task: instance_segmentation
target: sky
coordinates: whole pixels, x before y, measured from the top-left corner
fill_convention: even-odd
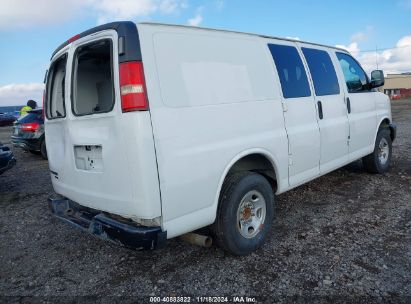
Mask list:
[[[350,51],[360,62],[366,71],[370,72],[378,67],[386,73],[411,72],[411,0],[299,0],[207,0],[20,0],[0,0],[0,106],[25,104],[28,99],[33,99],[41,103],[44,77],[52,52],[63,42],[74,35],[97,25],[118,20],[147,21],[197,26],[255,33],[281,37],[289,37],[323,44],[343,47]]]

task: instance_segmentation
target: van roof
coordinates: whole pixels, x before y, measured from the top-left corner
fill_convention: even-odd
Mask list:
[[[119,36],[134,36],[138,42],[138,35],[136,27],[136,24],[130,21],[119,21],[105,24],[92,28],[74,36],[61,44],[52,54],[51,58],[53,58],[56,53],[75,40],[100,31],[112,29],[116,30]],[[149,22],[142,22],[138,24],[160,26],[177,27],[184,28],[204,30],[240,34],[257,37],[282,40],[285,41],[298,42],[335,49],[345,52],[347,52],[347,50],[338,47],[315,43],[295,39],[278,37],[258,34],[252,33],[229,30],[208,28],[202,27],[183,25],[176,25],[163,23]],[[120,61],[141,60],[141,53],[139,45],[137,47],[130,44],[126,44],[126,48],[131,47],[132,49],[125,51]]]
[[[243,32],[231,30],[219,29],[203,27],[186,25],[177,25],[164,23],[150,22],[140,22],[137,24],[155,25],[160,26],[179,27],[183,28],[198,29],[202,30],[222,32],[240,34],[247,35],[264,38],[274,39],[286,41],[297,42],[313,45],[325,47],[335,49],[340,51],[347,52],[347,50],[343,48],[322,44],[305,41],[297,39],[279,37],[266,35],[247,32]]]
[[[72,42],[78,39],[104,30],[108,30],[112,29],[117,31],[120,38],[122,36],[137,40],[137,44],[133,43],[134,44],[129,43],[122,46],[125,47],[119,57],[120,62],[123,62],[137,60],[141,60],[141,53],[136,25],[136,24],[130,21],[119,21],[105,24],[92,28],[74,36],[62,43],[53,53],[51,57],[52,59],[56,53]]]

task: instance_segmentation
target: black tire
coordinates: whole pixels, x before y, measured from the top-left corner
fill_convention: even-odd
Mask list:
[[[29,150],[29,152],[35,155],[40,155],[40,151],[36,150]]]
[[[220,247],[234,255],[240,256],[248,254],[257,249],[263,245],[267,236],[271,229],[274,215],[274,193],[270,184],[266,178],[259,174],[247,171],[233,174],[227,177],[223,185],[221,190],[216,220],[211,229],[214,239]],[[250,195],[251,200],[253,193],[258,193],[258,199],[256,200],[260,205],[265,200],[265,217],[257,218],[259,211],[262,215],[261,207],[246,208],[241,209],[239,205],[244,206],[245,199]],[[262,220],[257,230],[253,231],[247,238],[241,234],[249,232],[250,228],[247,229],[247,224],[243,225],[245,229],[241,229],[240,222],[243,223],[244,218],[238,220],[239,213],[241,218],[245,214],[249,215],[247,220],[253,219]],[[245,210],[242,213],[238,210]],[[253,214],[254,211],[257,215]]]
[[[48,158],[47,154],[46,145],[45,139],[44,138],[41,142],[40,147],[40,152],[43,159],[47,160]]]
[[[367,172],[376,174],[377,173],[381,174],[386,172],[389,170],[392,156],[392,141],[390,135],[390,129],[381,128],[378,132],[376,139],[374,150],[372,153],[362,158],[363,165]]]

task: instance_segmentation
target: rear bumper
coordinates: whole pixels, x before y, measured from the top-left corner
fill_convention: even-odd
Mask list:
[[[140,250],[146,250],[163,248],[166,244],[167,233],[161,230],[161,227],[150,227],[142,226],[129,222],[119,221],[107,216],[100,212],[82,207],[76,203],[67,199],[48,199],[50,209],[55,216],[73,226],[96,236],[101,239],[111,241],[131,249]]]

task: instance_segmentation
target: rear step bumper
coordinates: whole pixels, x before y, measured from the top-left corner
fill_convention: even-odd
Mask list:
[[[157,249],[165,247],[167,233],[162,231],[160,227],[149,227],[136,225],[119,221],[106,216],[102,213],[91,211],[82,207],[76,203],[67,199],[50,199],[49,197],[48,201],[50,209],[55,216],[68,223],[82,230],[92,234],[104,240],[108,240],[132,249],[139,250],[144,250]]]

